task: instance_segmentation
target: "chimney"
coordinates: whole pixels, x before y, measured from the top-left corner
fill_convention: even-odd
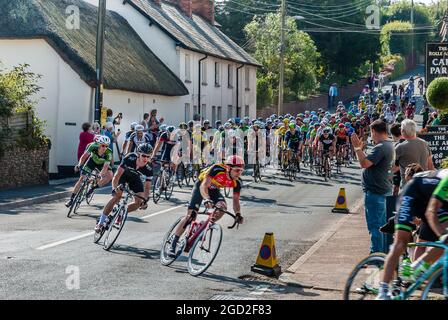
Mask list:
[[[211,24],[214,25],[215,21],[215,13],[214,0],[191,0],[192,4],[192,11],[206,20]]]
[[[160,2],[164,1],[163,2],[172,4],[179,8],[183,14],[190,18],[192,17],[192,0],[153,0],[157,3],[158,1],[160,6]]]

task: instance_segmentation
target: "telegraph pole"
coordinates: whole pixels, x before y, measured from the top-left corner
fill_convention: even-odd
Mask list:
[[[411,63],[413,66],[414,62],[414,0],[411,0],[411,23],[412,27],[411,44]]]
[[[95,99],[95,103],[94,122],[100,123],[101,115],[101,109],[103,105],[103,97],[102,93],[103,83],[103,69],[104,47],[105,30],[106,8],[106,0],[99,0],[98,15],[97,35],[96,44],[96,82]]]
[[[283,99],[284,73],[284,52],[285,42],[286,8],[286,0],[280,0],[282,1],[281,6],[281,34],[280,57],[280,71],[279,84],[278,111],[278,115],[280,116],[282,112]]]

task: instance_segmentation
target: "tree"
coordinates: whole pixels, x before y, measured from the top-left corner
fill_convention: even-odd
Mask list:
[[[302,96],[306,96],[314,92],[318,84],[319,70],[320,72],[319,61],[320,56],[314,43],[308,34],[297,30],[296,22],[293,18],[286,19],[285,48],[285,79],[284,84],[285,102],[298,99]],[[263,101],[259,101],[259,107],[265,106],[278,97],[279,73],[280,58],[279,54],[280,44],[281,25],[279,13],[269,13],[264,19],[260,17],[256,17],[244,29],[248,39],[252,39],[249,49],[257,60],[263,65],[258,74],[258,89],[265,92],[272,92],[272,96],[262,96]]]
[[[397,21],[393,21],[388,23],[382,27],[381,31],[381,35],[382,53],[385,55],[395,54],[399,54],[403,56],[408,56],[411,52],[411,39],[412,25],[408,22]]]

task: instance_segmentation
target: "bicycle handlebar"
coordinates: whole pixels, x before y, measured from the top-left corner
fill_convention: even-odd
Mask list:
[[[136,194],[131,190],[129,188],[127,185],[119,184],[116,189],[119,189],[128,193],[132,196],[141,199],[143,201],[142,205],[146,205],[149,200],[149,198],[147,198],[147,199]]]
[[[220,211],[224,213],[229,215],[230,216],[234,219],[234,222],[232,226],[228,226],[228,229],[233,229],[236,225],[238,230],[238,228],[240,223],[238,221],[238,217],[234,214],[221,208],[214,207],[215,210]]]

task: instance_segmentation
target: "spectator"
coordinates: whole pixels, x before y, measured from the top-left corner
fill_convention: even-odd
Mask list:
[[[420,113],[423,117],[423,119],[422,128],[425,129],[427,124],[428,124],[429,118],[429,116],[430,110],[428,106],[425,106]]]
[[[149,125],[149,130],[154,134],[158,135],[160,123],[158,119],[157,118],[157,111],[158,110],[154,109],[151,111],[151,115],[148,123]]]
[[[398,144],[399,144],[405,141],[406,140],[402,137],[401,130],[401,126],[399,123],[395,123],[391,126],[390,130],[393,140],[395,143],[394,147],[396,148]],[[396,196],[398,195],[401,183],[401,175],[400,170],[398,170],[394,173],[393,180],[393,195]],[[395,165],[397,166],[399,165],[397,161],[395,159]]]
[[[106,122],[110,122],[113,123],[113,110],[111,109],[107,109],[106,116]]]
[[[416,132],[417,125],[413,120],[407,119],[401,123],[401,132],[405,141],[397,145],[395,149],[395,159],[396,164],[393,168],[393,172],[401,171],[400,172],[403,178],[407,165],[414,163],[418,163],[422,167],[424,171],[430,170],[434,170],[434,167],[432,159],[432,155],[427,142],[422,139],[417,137]]]
[[[371,241],[370,248],[370,252],[386,252],[386,242],[379,228],[386,223],[386,197],[391,194],[392,184],[389,175],[392,166],[394,151],[392,141],[388,140],[387,124],[380,120],[376,120],[370,126],[372,139],[376,144],[367,156],[363,151],[363,143],[356,134],[352,134],[352,144],[354,148],[359,162],[363,169],[362,176],[362,185],[364,193],[366,221],[370,236]]]
[[[113,159],[113,148],[114,144],[116,141],[116,137],[117,137],[114,131],[114,127],[112,122],[107,122],[105,126],[105,131],[104,129],[103,134],[110,138],[110,145],[109,147],[112,151],[112,158],[111,165],[113,165],[114,164]]]
[[[328,111],[330,111],[330,113],[333,109],[335,97],[339,96],[338,95],[338,92],[336,83],[334,83],[330,86],[328,96]]]
[[[143,118],[143,119],[140,124],[144,127],[144,132],[147,133],[149,132],[149,124],[150,114],[148,113],[144,113]]]
[[[91,124],[89,123],[84,123],[82,126],[82,130],[84,130],[80,133],[79,140],[78,151],[77,155],[78,157],[78,161],[84,152],[87,146],[88,145],[94,141],[94,139],[95,135],[91,129]]]
[[[95,122],[95,124],[94,122],[92,126],[93,134],[96,135],[101,135],[101,127],[99,123]]]

